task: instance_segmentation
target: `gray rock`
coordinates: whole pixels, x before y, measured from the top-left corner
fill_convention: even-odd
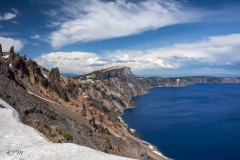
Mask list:
[[[49,81],[51,82],[58,81],[60,79],[60,75],[59,70],[56,66],[56,68],[52,68],[49,75]]]
[[[114,67],[108,68],[103,70],[102,72],[98,73],[98,77],[102,80],[112,78],[117,78],[128,83],[136,83],[135,78],[131,71],[129,67],[120,66],[116,66]]]
[[[14,46],[11,47],[9,52],[12,53],[14,53]]]

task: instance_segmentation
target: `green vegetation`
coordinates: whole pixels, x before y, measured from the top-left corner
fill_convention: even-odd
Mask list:
[[[72,140],[73,140],[73,136],[72,135],[68,133],[64,133],[63,135],[66,139],[67,141]]]
[[[90,79],[97,80],[100,78],[96,76],[100,73],[102,73],[103,70],[98,70],[96,71],[95,71],[91,73],[83,75],[78,75],[80,76],[71,77],[74,79],[79,79],[84,80],[88,79],[87,76],[91,76],[91,75],[95,74],[95,78],[88,78]]]
[[[44,128],[48,129],[49,131],[50,129],[50,127],[48,125],[44,124]]]
[[[58,131],[58,132],[61,136],[63,134],[62,130],[58,127],[57,126],[56,131]]]
[[[108,153],[108,151],[105,147],[104,152],[107,153]]]
[[[106,137],[106,141],[109,142],[110,142],[110,141],[109,137]]]
[[[102,106],[102,111],[107,114],[111,112],[110,111],[106,106]]]
[[[132,135],[135,136],[133,132],[130,130],[129,126],[126,127],[128,132]]]

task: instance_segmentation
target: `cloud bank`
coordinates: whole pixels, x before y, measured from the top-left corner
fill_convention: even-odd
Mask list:
[[[177,2],[170,0],[155,0],[139,1],[138,3],[134,3],[124,0],[120,0],[108,2],[97,0],[85,1],[87,0],[79,1],[73,0],[70,2],[62,2],[59,10],[52,10],[46,13],[54,19],[52,25],[56,24],[61,26],[49,36],[52,47],[57,48],[78,42],[85,42],[89,41],[106,39],[125,36],[142,33],[143,31],[154,30],[165,26],[196,21],[201,16],[195,11],[190,11],[189,9],[185,8],[183,3]],[[57,18],[60,21],[56,21]]]
[[[15,52],[16,52],[20,51],[23,47],[24,45],[21,41],[10,38],[0,37],[0,43],[2,46],[2,48],[3,52],[7,52],[9,51],[11,46],[15,46],[14,47]]]
[[[126,66],[130,67],[134,71],[142,71],[148,69],[179,69],[187,66],[188,67],[194,66],[200,68],[206,68],[217,66],[232,66],[240,64],[240,34],[230,34],[232,35],[215,36],[209,37],[201,41],[193,43],[188,43],[176,44],[172,46],[152,49],[143,51],[137,50],[127,50],[107,51],[104,55],[100,56],[95,53],[79,52],[55,52],[44,54],[40,56],[35,58],[35,59],[39,64],[48,68],[59,67],[62,72],[85,73],[113,66]]]

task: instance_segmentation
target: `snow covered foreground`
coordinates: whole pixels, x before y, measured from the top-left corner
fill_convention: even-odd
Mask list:
[[[82,146],[74,144],[68,143],[53,143],[46,139],[43,135],[33,128],[23,124],[20,120],[18,114],[15,110],[8,106],[6,106],[6,102],[0,99],[0,104],[7,108],[0,108],[0,159],[7,159],[11,160],[15,159],[22,160],[37,160],[41,159],[48,160],[46,159],[57,160],[131,160],[127,158],[111,155]]]

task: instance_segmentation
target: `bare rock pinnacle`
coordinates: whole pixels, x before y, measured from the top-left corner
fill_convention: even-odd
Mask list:
[[[9,52],[12,53],[14,53],[14,46],[11,47]]]

